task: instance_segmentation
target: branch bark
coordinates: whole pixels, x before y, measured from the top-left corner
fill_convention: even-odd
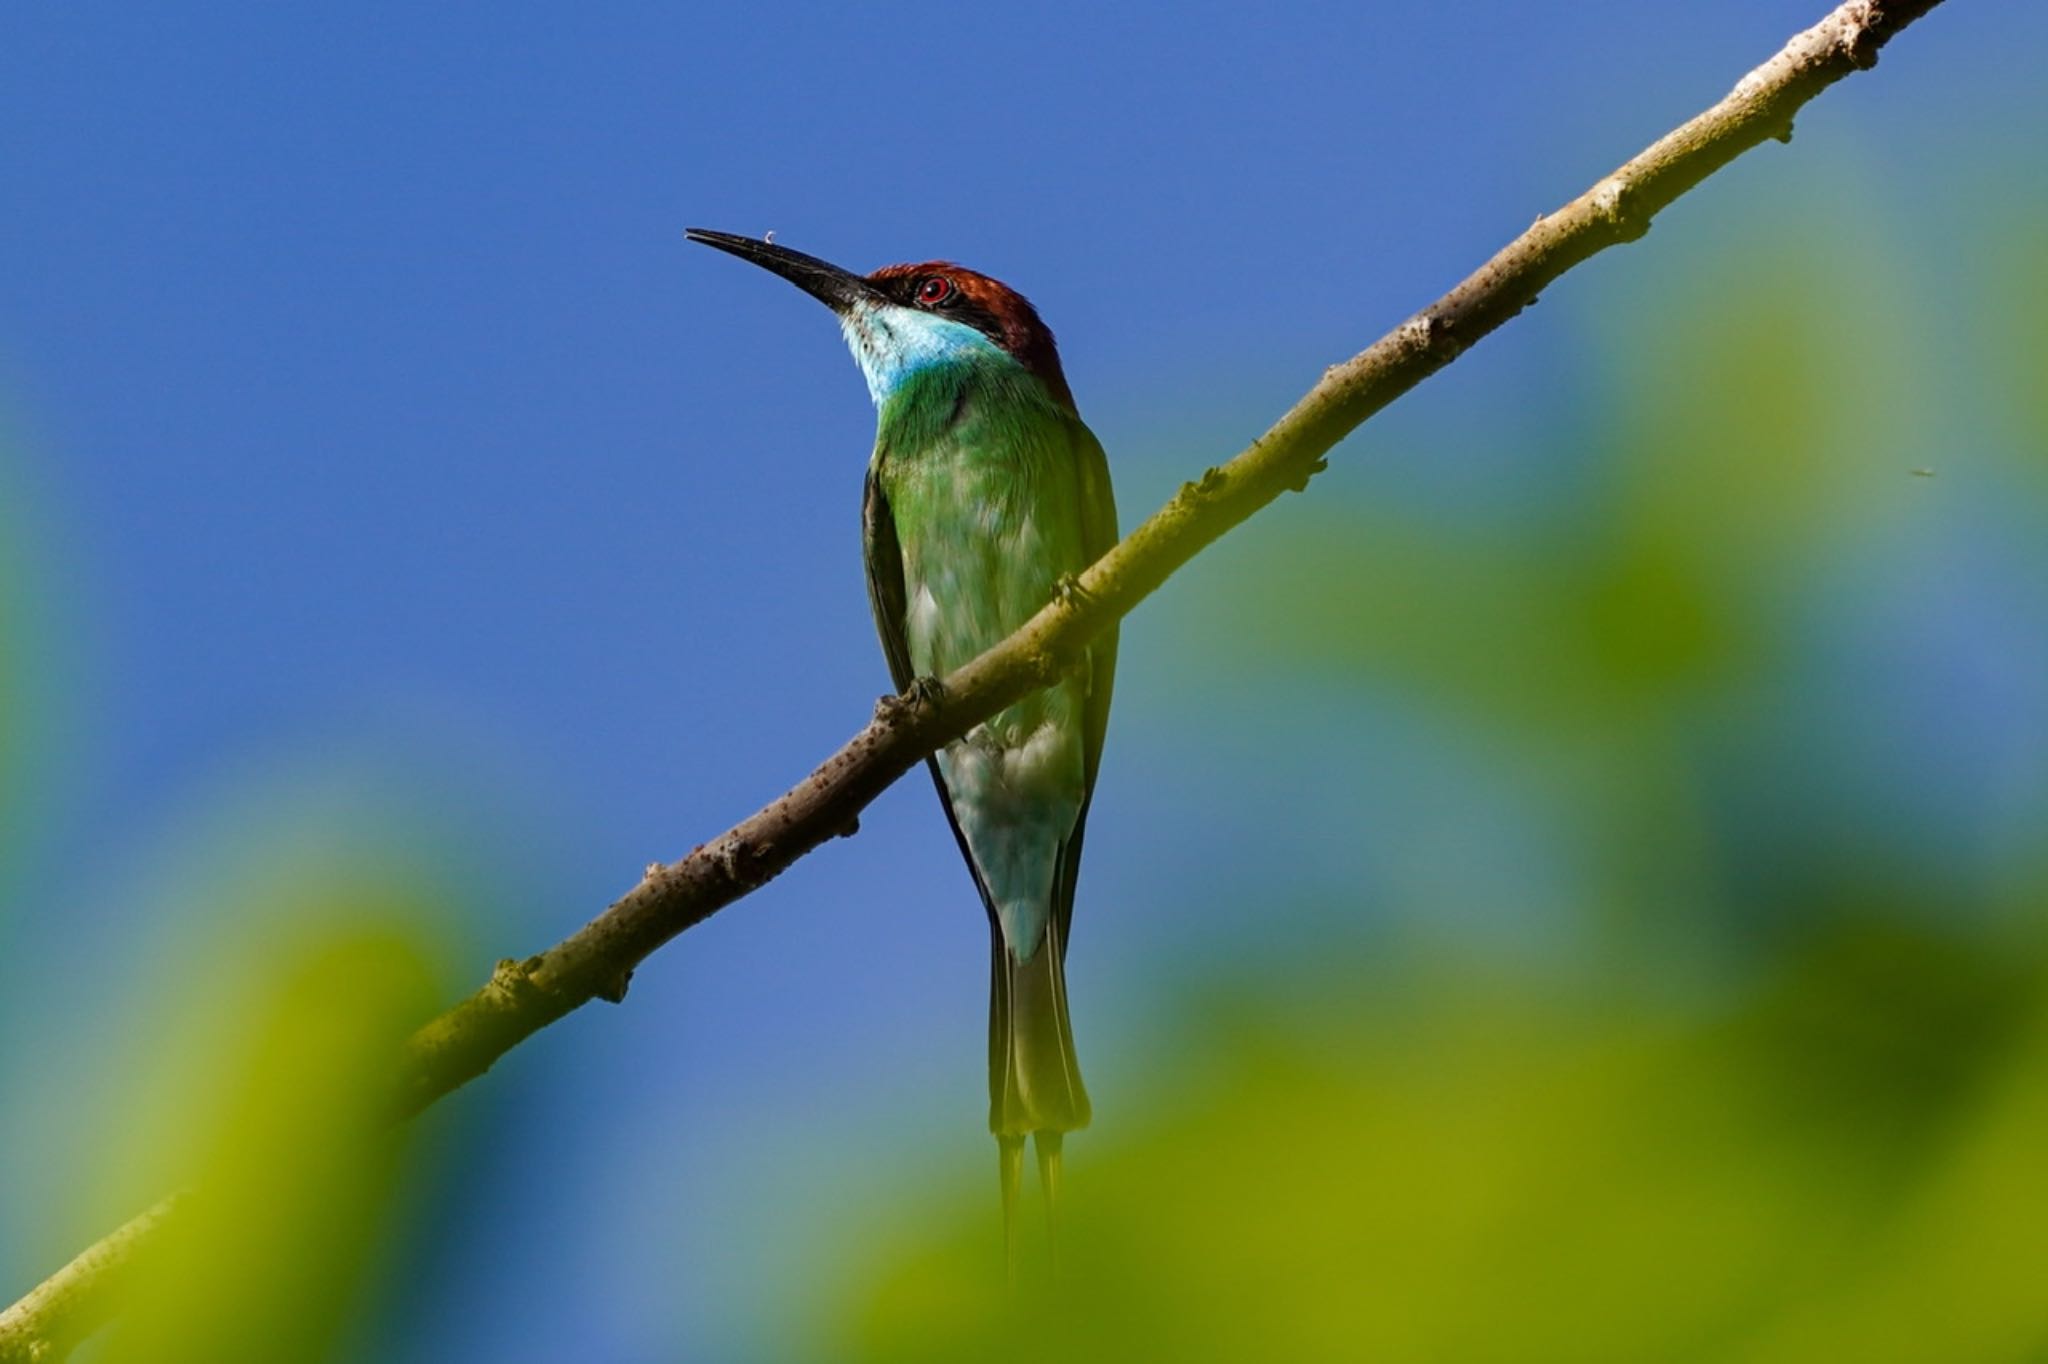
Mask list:
[[[576,933],[535,956],[500,961],[486,985],[417,1031],[402,1055],[395,1101],[398,1117],[410,1116],[482,1073],[517,1043],[593,999],[622,1000],[634,967],[664,943],[765,883],[829,838],[855,833],[860,812],[882,791],[942,745],[1061,674],[1093,636],[1134,608],[1195,554],[1285,492],[1304,490],[1333,446],[1362,422],[1528,306],[1559,275],[1610,246],[1639,238],[1658,212],[1741,153],[1768,139],[1790,140],[1794,116],[1806,102],[1843,76],[1872,66],[1885,43],[1941,0],[1848,0],[1740,80],[1726,98],[1663,137],[1557,211],[1543,216],[1456,287],[1350,360],[1336,364],[1252,446],[1191,482],[1079,578],[1078,589],[1045,606],[1015,634],[939,682],[879,701],[871,722],[786,794],[672,864],[651,866],[637,885]],[[103,1309],[104,1285],[163,1221],[161,1204],[86,1251],[0,1317],[0,1363],[59,1360]]]

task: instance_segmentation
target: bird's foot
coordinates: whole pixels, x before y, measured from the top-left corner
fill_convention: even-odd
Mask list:
[[[901,694],[883,696],[877,699],[874,711],[874,720],[884,723],[891,723],[902,717],[905,711],[921,707],[928,708],[937,705],[945,695],[944,684],[937,677],[919,676],[914,678]]]
[[[1078,575],[1071,573],[1064,573],[1057,578],[1054,585],[1054,598],[1068,608],[1077,608],[1090,604],[1095,598],[1082,586]]]

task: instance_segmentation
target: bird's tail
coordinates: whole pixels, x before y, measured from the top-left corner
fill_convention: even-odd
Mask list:
[[[1050,1246],[1054,1245],[1063,1133],[1087,1126],[1092,1112],[1076,1057],[1066,999],[1063,937],[1055,917],[1031,957],[1020,960],[1005,941],[1000,926],[993,923],[992,981],[989,1051],[990,1077],[990,1127],[999,1144],[1007,1264],[1013,1286],[1018,1272],[1017,1208],[1027,1136],[1035,1136]]]
[[[1031,1133],[1059,1134],[1086,1127],[1091,1111],[1075,1051],[1066,998],[1063,940],[1056,917],[1030,957],[1022,959],[1006,944],[999,925],[993,925],[992,980],[989,1048],[990,1128],[1001,1139],[1019,1139]]]

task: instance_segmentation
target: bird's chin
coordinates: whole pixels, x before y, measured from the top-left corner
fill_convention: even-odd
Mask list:
[[[875,403],[879,406],[911,375],[928,368],[967,363],[1004,354],[977,328],[911,308],[860,302],[841,314],[841,328],[853,355],[862,370]]]

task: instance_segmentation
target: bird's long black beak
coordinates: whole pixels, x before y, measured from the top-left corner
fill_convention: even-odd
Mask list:
[[[807,254],[755,238],[695,228],[686,229],[686,238],[728,252],[785,278],[831,307],[837,313],[845,314],[859,302],[876,298],[876,290],[862,277]]]

